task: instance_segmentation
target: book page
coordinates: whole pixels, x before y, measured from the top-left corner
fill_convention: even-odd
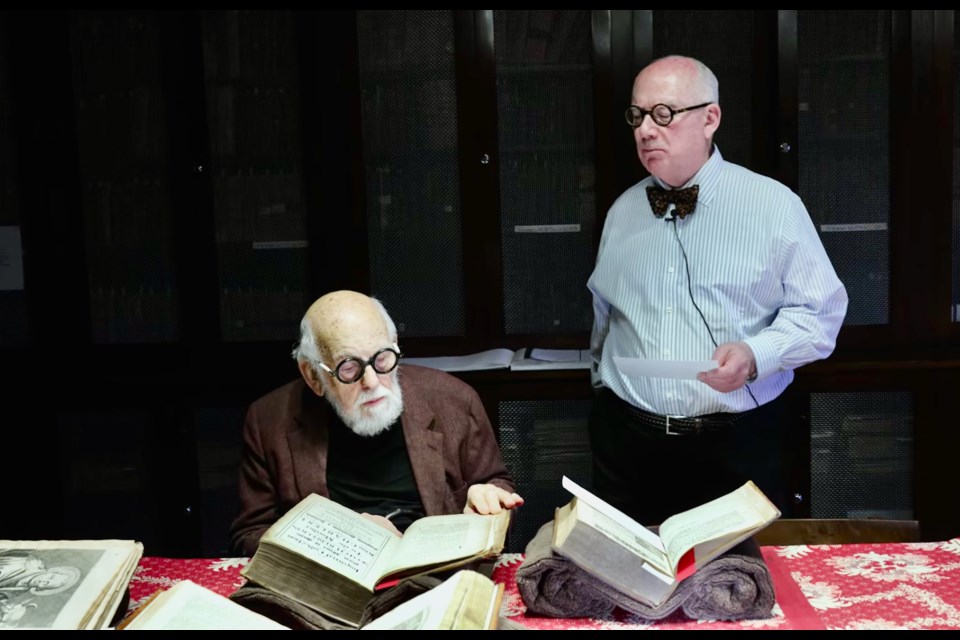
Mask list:
[[[268,542],[279,545],[340,574],[372,590],[378,579],[388,565],[401,539],[386,529],[364,518],[355,512],[319,495],[311,494],[285,515],[268,531],[261,543]]]
[[[406,531],[398,546],[394,559],[389,565],[383,576],[389,575],[405,569],[441,564],[478,555],[487,555],[489,550],[499,541],[492,539],[499,528],[502,534],[509,519],[509,512],[503,511],[499,516],[468,514],[460,514],[433,516],[415,521]]]
[[[153,630],[275,630],[288,628],[268,618],[188,580],[184,580],[153,598],[138,615],[122,628],[130,630],[148,629]]]
[[[453,601],[458,585],[466,572],[462,571],[456,573],[438,586],[407,601],[362,628],[364,630],[400,629],[433,630],[439,629],[447,609],[452,605],[457,605]]]
[[[96,628],[106,616],[111,616],[119,602],[116,593],[125,586],[130,574],[131,562],[135,565],[142,555],[143,547],[139,542],[124,540],[39,541],[18,541],[0,540],[0,592],[3,596],[0,614],[0,629],[73,629]]]
[[[577,498],[579,502],[584,502],[596,511],[601,513],[629,531],[643,542],[654,547],[664,554],[666,550],[659,536],[611,505],[579,485],[567,476],[562,476],[562,486]]]
[[[657,576],[666,581],[671,581],[669,577],[673,575],[669,560],[665,552],[661,550],[646,536],[639,536],[635,532],[599,511],[578,497],[575,511],[576,517],[622,547],[626,549],[656,569],[662,576]],[[647,530],[650,535],[655,535]]]
[[[758,529],[779,517],[780,513],[759,490],[754,483],[750,482],[733,492],[687,511],[672,516],[664,521],[659,530],[660,536],[664,543],[674,571],[681,557],[690,549],[702,546],[704,552],[735,539],[741,534]],[[707,558],[698,558],[698,564]]]

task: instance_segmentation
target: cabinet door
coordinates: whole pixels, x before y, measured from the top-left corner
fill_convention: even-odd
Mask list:
[[[765,174],[770,167],[761,166],[754,153],[754,135],[755,119],[769,114],[758,113],[755,104],[759,90],[763,85],[754,65],[755,45],[759,38],[768,37],[762,30],[767,26],[755,24],[756,11],[748,10],[712,10],[700,11],[678,10],[652,10],[652,55],[654,59],[673,54],[689,55],[706,63],[718,78],[723,119],[714,141],[726,160]]]
[[[206,99],[210,138],[210,166],[216,226],[222,339],[227,341],[292,340],[307,303],[307,240],[302,168],[300,79],[295,48],[295,21],[290,11],[203,11],[203,44]]]
[[[0,16],[0,308],[4,309],[0,316],[0,347],[23,346],[28,341],[26,302],[24,294],[24,282],[19,197],[17,182],[17,166],[15,138],[15,127],[8,74],[7,14],[3,12]]]
[[[850,299],[844,325],[881,325],[889,323],[891,182],[890,175],[891,12],[887,10],[847,11],[799,10],[796,17],[797,37],[799,147],[799,192],[817,228],[837,273],[845,285]]]
[[[590,10],[495,10],[493,14],[499,165],[499,210],[502,251],[504,332],[509,335],[587,332],[592,325],[592,308],[586,284],[595,260],[596,168],[593,49]]]
[[[370,291],[384,303],[402,337],[463,336],[465,331],[464,272],[461,195],[459,177],[457,89],[453,16],[450,10],[357,11],[357,25],[365,207],[368,243]]]
[[[166,143],[169,135],[161,77],[161,20],[155,12],[82,11],[70,15],[70,35],[86,255],[93,341],[100,344],[173,342],[178,339],[179,327],[173,221]]]
[[[954,323],[960,323],[960,11],[955,10],[953,25],[953,80],[952,84],[953,106],[953,133],[952,137],[953,179],[953,200],[952,267],[952,318]]]

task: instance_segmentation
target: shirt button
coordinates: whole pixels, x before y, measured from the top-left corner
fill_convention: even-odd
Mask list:
[[[667,308],[666,306],[666,312],[668,313],[672,313],[673,310],[672,307],[668,306]]]
[[[674,267],[669,267],[668,270],[669,273],[674,273]]]
[[[672,393],[670,392],[666,393],[666,399],[671,399],[674,397]]]
[[[664,350],[663,353],[664,356],[669,357],[670,355],[670,351],[668,350]]]

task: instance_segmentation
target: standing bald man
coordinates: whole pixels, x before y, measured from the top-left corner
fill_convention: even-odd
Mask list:
[[[266,529],[310,493],[324,495],[399,533],[420,516],[466,512],[495,513],[523,504],[504,465],[489,419],[475,391],[461,380],[437,370],[399,364],[401,358],[395,325],[379,301],[357,292],[339,291],[322,296],[308,309],[301,322],[301,339],[294,353],[302,377],[270,393],[250,405],[245,422],[239,487],[240,511],[230,530],[235,552],[251,557]]]
[[[643,524],[657,524],[670,515],[723,495],[752,479],[784,513],[791,505],[784,454],[789,417],[783,392],[793,380],[795,368],[831,355],[847,309],[847,293],[832,266],[801,198],[784,185],[724,160],[712,139],[722,122],[717,78],[702,62],[688,57],[670,56],[652,62],[635,77],[630,104],[625,113],[641,163],[651,175],[625,191],[611,207],[604,224],[595,270],[588,281],[595,314],[591,343],[594,385],[598,390],[589,425],[594,462],[593,491]],[[715,360],[719,366],[689,379],[632,376],[618,367],[618,356],[656,360]]]

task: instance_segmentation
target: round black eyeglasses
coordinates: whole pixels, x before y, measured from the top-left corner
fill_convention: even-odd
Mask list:
[[[696,105],[675,110],[667,105],[661,103],[655,105],[649,110],[647,110],[635,105],[630,105],[625,112],[625,118],[627,122],[631,127],[636,128],[640,127],[645,117],[649,114],[654,122],[663,127],[668,126],[672,121],[675,115],[692,110],[699,109],[712,104],[712,102],[707,102]]]
[[[378,351],[369,359],[365,361],[356,357],[349,357],[343,360],[332,370],[323,363],[319,363],[320,367],[333,377],[345,384],[352,384],[358,382],[363,376],[367,366],[371,366],[377,374],[388,374],[394,370],[403,356],[396,343],[391,347],[386,347]]]

